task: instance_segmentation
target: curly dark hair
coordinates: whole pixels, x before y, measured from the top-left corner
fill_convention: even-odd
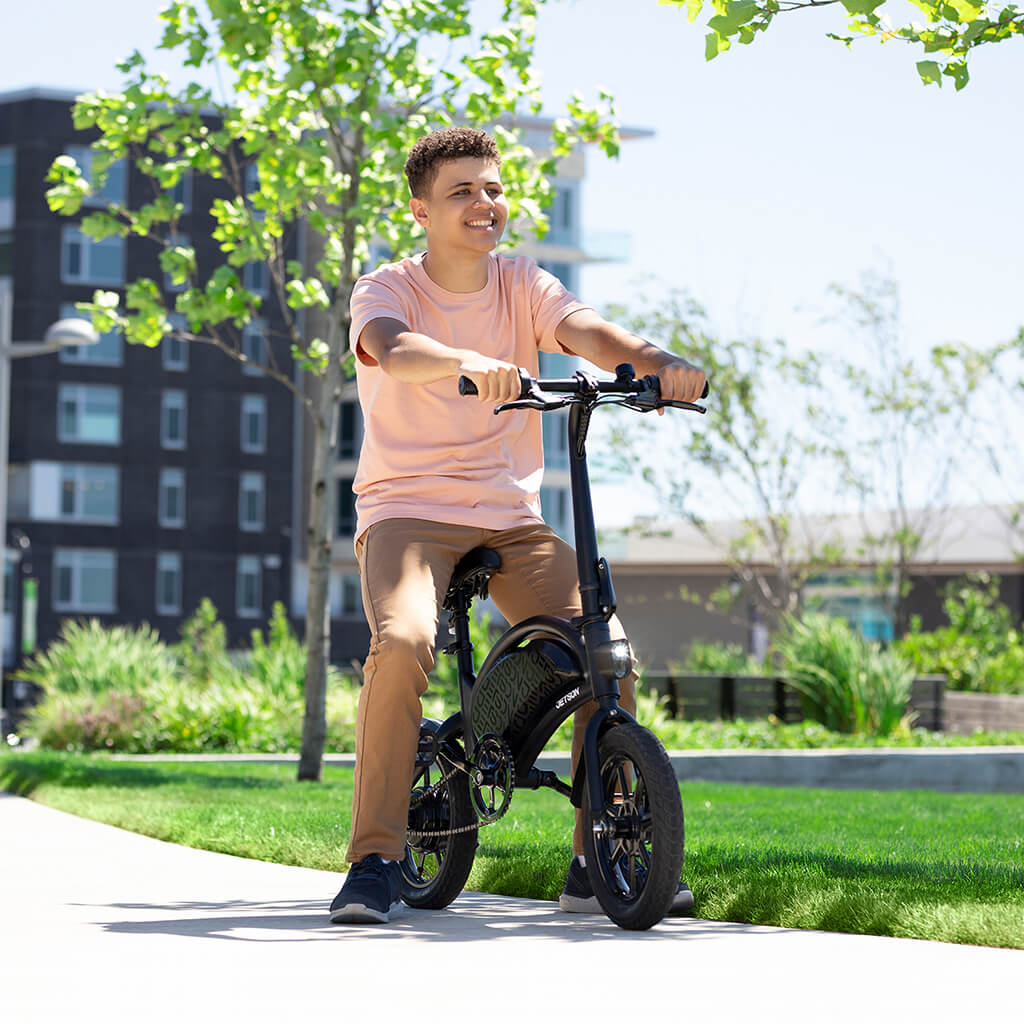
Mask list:
[[[412,196],[420,199],[426,198],[435,181],[441,164],[467,157],[491,160],[500,168],[501,156],[495,139],[485,131],[464,126],[453,126],[432,132],[416,142],[410,151],[405,167],[405,172]]]

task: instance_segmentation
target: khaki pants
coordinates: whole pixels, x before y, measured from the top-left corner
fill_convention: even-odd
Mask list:
[[[547,614],[570,618],[581,614],[575,551],[540,522],[502,532],[413,519],[390,519],[373,524],[357,542],[364,605],[371,632],[370,647],[364,668],[364,683],[358,703],[352,830],[347,859],[351,864],[374,852],[387,860],[404,857],[408,808],[421,716],[420,699],[427,687],[427,675],[433,666],[440,608],[455,564],[474,546],[488,546],[501,554],[502,568],[490,581],[490,595],[506,620],[514,624],[534,615]],[[597,706],[592,702],[575,713],[571,761],[574,769],[582,746],[583,730]],[[622,706],[631,713],[635,710],[635,674],[621,681]],[[577,810],[572,852],[582,853],[581,814]],[[610,622],[613,639],[625,636],[616,618]]]

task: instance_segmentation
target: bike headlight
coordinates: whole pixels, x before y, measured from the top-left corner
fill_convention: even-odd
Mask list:
[[[628,640],[622,639],[603,646],[602,652],[606,659],[606,663],[611,674],[617,679],[621,679],[628,675],[632,668],[633,664],[632,652]]]

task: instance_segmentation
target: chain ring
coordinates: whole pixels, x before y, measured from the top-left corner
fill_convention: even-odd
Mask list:
[[[476,745],[473,760],[474,764],[470,777],[472,803],[481,825],[490,825],[501,819],[508,810],[515,786],[515,764],[511,750],[501,738],[493,734],[486,734]],[[496,791],[501,793],[501,799],[496,802],[495,797]],[[490,800],[485,795],[485,790],[490,790]]]

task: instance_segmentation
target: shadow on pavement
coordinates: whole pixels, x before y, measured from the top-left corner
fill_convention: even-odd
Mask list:
[[[532,938],[546,938],[572,942],[629,939],[645,943],[721,937],[723,928],[731,933],[756,931],[758,926],[716,923],[713,928],[695,918],[669,918],[648,932],[626,932],[601,915],[566,915],[554,903],[513,900],[476,893],[464,893],[450,908],[440,911],[405,909],[386,925],[331,925],[327,915],[328,901],[275,901],[183,902],[163,906],[137,903],[108,905],[111,910],[170,913],[147,920],[95,921],[109,933],[176,935],[238,941],[268,942],[377,940],[413,937],[421,941],[454,942]]]

